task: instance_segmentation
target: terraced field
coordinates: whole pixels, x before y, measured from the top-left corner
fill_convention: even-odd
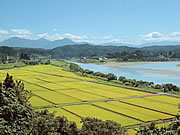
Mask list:
[[[33,96],[30,100],[30,102],[34,108],[40,110],[46,108],[51,112],[56,111],[56,115],[62,115],[66,116],[70,120],[75,121],[79,127],[81,127],[80,118],[83,117],[95,117],[99,118],[103,120],[113,120],[119,123],[128,128],[133,128],[141,123],[145,123],[153,121],[161,122],[173,118],[177,114],[178,110],[178,103],[180,103],[180,98],[164,95],[156,94],[124,88],[118,87],[102,84],[95,82],[96,80],[89,78],[77,76],[77,75],[71,72],[64,71],[62,68],[48,65],[41,66],[30,66],[16,69],[0,70],[0,80],[4,80],[5,76],[7,72],[11,75],[13,75],[15,79],[23,81],[25,85],[25,89],[32,90]],[[131,133],[135,131],[131,129]]]

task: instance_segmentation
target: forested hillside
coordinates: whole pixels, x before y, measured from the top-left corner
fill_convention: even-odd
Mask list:
[[[35,56],[49,56],[52,58],[70,58],[75,57],[77,58],[90,56],[95,55],[99,56],[103,56],[107,55],[112,56],[116,58],[118,58],[118,55],[124,55],[136,53],[135,55],[137,55],[140,53],[145,57],[157,57],[161,56],[165,57],[167,56],[171,58],[180,58],[180,45],[174,46],[156,46],[137,48],[133,47],[121,46],[96,46],[85,44],[81,45],[68,45],[59,47],[52,49],[47,50],[43,49],[33,48],[15,48],[4,46],[0,47],[0,54],[6,55],[9,56],[18,56],[18,54],[22,53],[26,53],[32,57]]]

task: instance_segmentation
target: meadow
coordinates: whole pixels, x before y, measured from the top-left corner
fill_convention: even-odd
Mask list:
[[[149,92],[140,91],[107,85],[98,83],[95,79],[79,76],[71,72],[66,71],[61,67],[54,66],[50,65],[40,65],[36,66],[30,66],[13,69],[0,70],[0,80],[3,81],[7,72],[14,77],[14,80],[22,80],[24,83],[26,89],[32,91],[33,95],[29,102],[33,107],[34,109],[38,110],[47,109],[51,112],[55,111],[57,116],[60,115],[66,116],[68,119],[77,123],[78,127],[82,126],[80,122],[82,117],[95,117],[104,120],[113,120],[119,123],[123,126],[132,129],[129,131],[134,132],[133,128],[135,128],[139,125],[143,123],[149,123],[155,121],[160,123],[166,120],[170,120],[177,114],[178,110],[178,103],[180,103],[180,98],[170,96],[166,95],[149,93]]]

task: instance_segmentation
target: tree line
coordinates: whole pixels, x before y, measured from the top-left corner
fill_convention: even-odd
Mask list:
[[[84,44],[82,45],[69,45],[63,46],[48,50],[36,48],[15,48],[11,47],[3,46],[0,47],[0,54],[2,54],[8,56],[18,57],[21,53],[25,53],[31,57],[43,56],[47,58],[67,58],[65,59],[71,58],[75,58],[90,57],[95,55],[98,56],[105,56],[109,58],[115,58],[119,61],[132,61],[130,60],[137,61],[165,61],[171,59],[175,60],[179,58],[180,58],[180,45],[174,46],[156,46],[137,48],[133,47],[121,46],[101,46]]]

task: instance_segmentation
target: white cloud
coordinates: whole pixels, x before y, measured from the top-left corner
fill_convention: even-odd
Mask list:
[[[108,42],[110,42],[119,43],[121,41],[118,39],[113,39]]]
[[[27,35],[19,35],[18,34],[10,36],[10,38],[13,37],[17,37],[27,39],[33,39],[31,36]]]
[[[151,32],[153,33],[149,33],[143,37],[147,40],[151,40],[156,39],[163,37],[163,36],[164,35],[159,32]]]
[[[9,32],[7,30],[1,29],[0,30],[0,34],[9,34]]]
[[[180,32],[173,32],[169,34],[163,34],[159,32],[153,32],[149,33],[145,35],[141,35],[140,41],[145,42],[153,42],[156,41],[154,42],[163,41],[180,41]]]
[[[106,35],[108,36],[104,36],[104,39],[112,39],[114,37],[111,35]]]
[[[24,29],[12,29],[11,31],[15,33],[15,34],[22,35],[27,35],[32,34],[31,31]]]
[[[89,38],[85,35],[80,36],[71,34],[72,33],[66,33],[62,36],[65,38],[69,38],[73,40],[74,39],[86,39]]]
[[[169,35],[172,37],[179,37],[180,36],[180,32],[174,32]]]
[[[80,36],[71,34],[72,33],[66,33],[62,35],[61,34],[57,34],[51,35],[47,33],[41,33],[43,34],[39,34],[38,33],[37,38],[45,38],[45,39],[53,41],[54,40],[59,40],[64,38],[68,38],[74,41],[77,41],[84,42],[88,40],[88,37],[85,35]]]
[[[63,37],[59,34],[50,35],[47,33],[41,33],[43,34],[39,34],[38,33],[37,38],[44,38],[51,41],[63,39]]]

